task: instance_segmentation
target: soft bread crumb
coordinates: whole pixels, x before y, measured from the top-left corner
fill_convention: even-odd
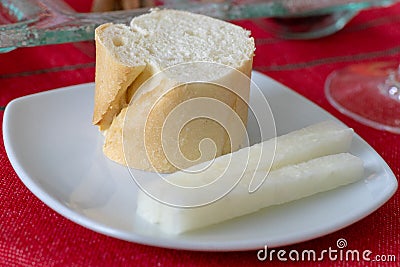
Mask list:
[[[205,16],[182,11],[164,10],[156,10],[151,13],[134,18],[131,22],[130,27],[120,24],[112,24],[101,33],[100,39],[109,50],[114,52],[116,58],[125,64],[132,66],[138,65],[144,62],[148,64],[156,64],[162,68],[164,68],[182,63],[197,61],[209,61],[234,67],[240,65],[244,61],[248,60],[253,56],[254,48],[254,40],[250,36],[250,32],[238,26]]]

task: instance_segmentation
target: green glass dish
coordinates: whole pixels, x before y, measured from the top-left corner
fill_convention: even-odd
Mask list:
[[[266,0],[262,1],[252,0],[226,1],[214,3],[203,3],[197,1],[166,0],[159,8],[170,8],[184,10],[207,15],[224,20],[253,19],[267,19],[266,29],[283,38],[298,39],[309,39],[323,37],[336,32],[341,29],[360,11],[368,8],[388,6],[398,1],[390,0],[362,1],[358,0],[306,1],[284,0]],[[6,52],[16,48],[90,40],[94,39],[94,29],[99,25],[111,21],[115,23],[128,23],[135,16],[147,13],[151,10],[147,8],[125,11],[118,11],[98,13],[77,13],[61,0],[0,0],[0,52]]]

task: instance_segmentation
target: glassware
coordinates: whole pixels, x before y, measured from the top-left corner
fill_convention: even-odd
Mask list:
[[[353,17],[361,10],[376,6],[385,6],[391,4],[396,0],[353,0],[309,1],[279,0],[237,0],[209,2],[197,1],[169,0],[165,1],[157,1],[165,4],[159,7],[179,9],[207,15],[226,20],[261,18],[271,18],[266,25],[273,32],[284,38],[317,38],[339,31]],[[90,40],[94,39],[94,29],[99,25],[106,22],[127,23],[134,17],[148,12],[149,8],[98,13],[78,13],[73,10],[61,0],[0,0],[0,52],[6,52],[18,47],[22,47]]]
[[[329,102],[342,113],[364,124],[374,128],[400,134],[400,65],[396,62],[376,62],[374,63],[368,63],[351,65],[341,70],[335,71],[328,76],[325,85],[325,93]]]

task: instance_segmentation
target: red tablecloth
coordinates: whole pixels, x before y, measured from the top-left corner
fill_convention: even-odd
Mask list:
[[[21,182],[11,166],[6,154],[1,136],[0,157],[0,266],[203,266],[252,266],[257,265],[264,266],[270,262],[258,262],[256,251],[222,253],[181,251],[147,246],[123,241],[96,233],[66,219],[49,208],[32,194]],[[251,30],[256,40],[257,50],[253,68],[264,73],[293,89],[330,112],[351,127],[374,148],[386,161],[399,179],[400,173],[400,136],[386,132],[376,130],[360,124],[341,114],[328,103],[323,92],[324,81],[330,72],[356,62],[367,62],[389,60],[400,62],[400,4],[393,7],[362,12],[343,30],[336,34],[322,39],[305,41],[291,41],[279,39],[266,32],[259,24],[253,21],[242,21],[237,23]],[[66,86],[94,81],[94,47],[92,42],[56,45],[20,49],[4,54],[0,54],[0,126],[2,122],[4,108],[10,100],[29,94]],[[336,241],[340,238],[346,238],[349,247],[360,250],[370,249],[374,255],[396,255],[396,261],[384,265],[400,266],[400,194],[396,193],[389,201],[373,214],[346,228],[324,237],[283,248],[287,251],[294,249],[301,251],[308,249],[325,249],[336,246]],[[366,262],[331,261],[326,256],[323,262],[302,262],[297,264],[302,266],[313,265],[364,266],[373,264]],[[77,11],[89,11],[90,1],[67,0]],[[273,265],[288,264],[275,259]]]

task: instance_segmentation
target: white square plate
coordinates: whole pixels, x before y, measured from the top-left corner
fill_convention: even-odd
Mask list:
[[[397,180],[385,161],[364,141],[356,134],[350,152],[364,160],[366,171],[366,178],[356,183],[289,203],[264,209],[256,213],[238,218],[216,225],[177,236],[169,236],[159,231],[156,226],[147,223],[135,215],[136,199],[138,188],[126,168],[108,160],[101,151],[103,139],[97,128],[91,125],[93,106],[94,83],[84,84],[23,97],[12,101],[6,108],[3,125],[5,147],[12,165],[23,183],[40,199],[54,210],[73,221],[92,230],[121,239],[139,243],[163,247],[191,250],[220,251],[250,250],[267,246],[274,247],[296,243],[322,236],[343,228],[365,217],[381,206],[393,195],[397,188]],[[254,71],[252,79],[262,91],[268,100],[275,118],[278,135],[302,128],[314,123],[334,118],[324,110],[263,74]],[[247,128],[254,127],[254,121],[250,120]],[[254,96],[250,101],[257,101]]]

